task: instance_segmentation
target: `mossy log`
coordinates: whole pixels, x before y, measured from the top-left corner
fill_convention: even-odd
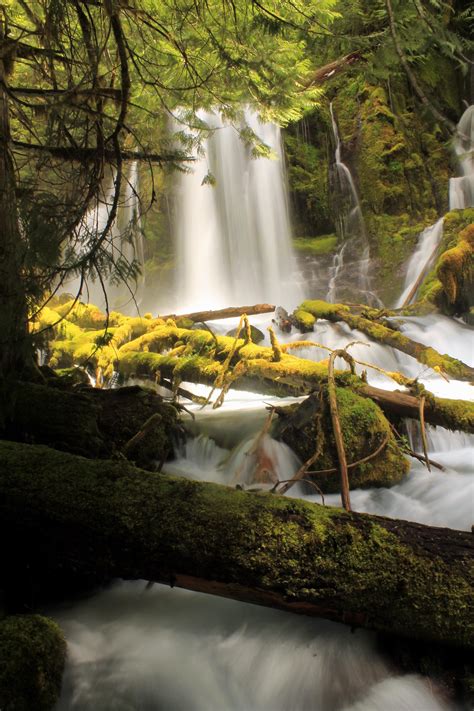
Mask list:
[[[354,312],[346,304],[332,304],[322,301],[304,301],[294,314],[299,314],[297,321],[301,321],[304,314],[308,314],[317,319],[325,319],[335,323],[343,322],[353,329],[357,329],[375,341],[394,348],[415,358],[422,364],[456,379],[470,382],[474,381],[474,369],[461,361],[446,354],[441,354],[432,348],[409,338],[402,333],[376,320]],[[375,314],[375,310],[367,309],[367,315]]]
[[[60,629],[53,621],[38,615],[8,616],[0,621],[0,708],[4,711],[51,711],[59,698],[66,655],[66,643]]]
[[[290,356],[283,355],[282,360],[277,362],[259,358],[247,360],[236,378],[232,381],[232,388],[277,396],[302,395],[309,394],[327,380],[327,363],[319,363]],[[182,380],[213,386],[223,367],[218,361],[200,356],[184,356],[163,355],[155,353],[130,351],[122,354],[120,367],[125,376],[134,375],[147,378],[163,377],[169,379],[177,376]],[[345,372],[338,375],[338,384],[350,386],[361,396],[375,400],[388,417],[392,415],[419,420],[419,399],[411,394],[399,391],[389,391],[369,385]],[[425,419],[427,424],[444,427],[454,431],[459,430],[474,434],[474,402],[441,398],[428,394],[425,409]]]
[[[321,384],[327,382],[328,367],[327,361],[313,362],[281,351],[276,361],[274,349],[226,336],[215,335],[206,330],[181,328],[172,321],[142,319],[140,329],[133,318],[131,326],[123,316],[119,339],[115,331],[111,343],[98,350],[94,344],[98,331],[80,332],[65,339],[61,337],[51,343],[53,355],[53,365],[67,368],[75,364],[90,363],[111,372],[115,367],[125,379],[134,376],[158,380],[165,378],[174,382],[187,381],[213,386],[220,380],[234,388],[279,396],[308,394]],[[427,423],[474,433],[474,403],[444,400],[430,396],[425,413]],[[339,372],[336,379],[339,385],[349,385],[366,398],[376,394],[376,400],[386,413],[403,411],[404,416],[418,419],[419,405],[417,398],[366,386],[359,378],[351,377],[349,373]],[[338,306],[320,302],[328,310],[337,314]],[[129,341],[123,341],[125,332],[129,334]],[[225,363],[232,354],[227,370]],[[84,340],[87,335],[87,347]]]
[[[472,534],[369,515],[353,513],[267,493],[259,494],[142,471],[125,462],[90,460],[40,446],[0,442],[0,535],[9,541],[3,563],[11,578],[25,588],[46,578],[58,587],[64,578],[82,575],[97,582],[116,577],[130,579],[143,578],[304,614],[319,616],[353,625],[412,637],[470,647],[474,645],[472,602],[474,575],[474,539]]]
[[[29,443],[47,444],[61,450],[88,457],[109,458],[120,453],[144,467],[152,466],[153,462],[166,460],[173,452],[173,440],[179,432],[177,409],[151,390],[138,387],[127,387],[114,390],[102,390],[88,387],[78,390],[58,387],[62,381],[59,377],[49,385],[20,382],[13,383],[9,395],[9,403],[3,415],[3,425],[0,429],[0,436]],[[132,449],[125,447],[152,417],[154,417],[153,438]]]

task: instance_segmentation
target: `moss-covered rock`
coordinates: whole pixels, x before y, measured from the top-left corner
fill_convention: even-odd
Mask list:
[[[0,620],[0,708],[4,711],[51,711],[59,698],[66,655],[66,644],[61,630],[53,621],[38,615],[12,616]]]
[[[377,456],[349,470],[350,488],[387,487],[400,482],[408,472],[409,464],[392,435],[390,425],[379,407],[373,402],[358,395],[348,388],[338,387],[337,398],[339,415],[348,464],[354,463],[374,453],[385,441],[386,444]],[[340,492],[337,451],[329,413],[325,395],[311,395],[302,405],[279,409],[280,418],[277,428],[277,435],[293,449],[302,461],[306,461],[315,453],[317,446],[320,451],[320,455],[311,468],[316,471],[336,468],[336,472],[316,474],[314,480],[323,492]]]

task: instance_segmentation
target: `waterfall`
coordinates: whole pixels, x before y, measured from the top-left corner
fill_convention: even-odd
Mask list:
[[[458,159],[460,168],[461,176],[451,178],[449,182],[449,193],[450,209],[461,209],[474,206],[474,105],[471,105],[464,113],[459,122],[454,143],[454,150]]]
[[[116,217],[108,237],[106,250],[116,264],[122,262],[123,264],[137,262],[140,266],[141,272],[134,290],[133,285],[108,277],[103,279],[109,308],[126,312],[135,311],[135,302],[139,302],[144,289],[144,247],[141,223],[139,196],[139,182],[138,161],[132,161],[125,174]],[[80,237],[79,249],[76,254],[76,258],[90,249],[90,244],[106,226],[112,206],[115,190],[114,183],[116,173],[113,172],[105,179],[101,188],[101,194],[97,203],[86,215],[85,224]],[[104,310],[106,303],[102,285],[98,279],[93,280],[89,277],[82,288],[81,301],[93,303]],[[76,294],[80,287],[80,279],[76,278],[64,283],[64,290]]]
[[[413,302],[415,298],[418,288],[434,262],[439,245],[443,236],[443,230],[444,218],[440,218],[435,224],[426,228],[420,235],[416,249],[409,261],[403,291],[396,304],[396,308],[400,308]]]
[[[330,273],[330,277],[326,299],[331,302],[335,302],[339,300],[356,300],[369,303],[380,302],[370,289],[369,267],[370,261],[369,245],[359,198],[351,172],[341,158],[341,143],[337,124],[331,102],[330,111],[335,147],[333,173],[334,191],[337,196],[338,231],[342,244],[334,258]]]
[[[457,157],[462,175],[449,179],[449,210],[462,209],[474,206],[474,105],[471,105],[463,114],[458,124],[454,144],[454,150]],[[408,264],[404,287],[403,291],[396,304],[396,309],[408,305],[414,301],[419,286],[433,264],[443,235],[443,217],[434,224],[424,230],[420,235],[417,247]]]
[[[248,109],[245,114],[246,123],[272,151],[271,158],[253,159],[250,148],[244,144],[235,128],[225,123],[218,113],[200,112],[199,117],[214,130],[203,146],[203,156],[196,151],[192,173],[180,177],[177,191],[178,213],[176,223],[178,272],[176,289],[177,307],[181,310],[193,310],[247,304],[265,301],[290,307],[296,305],[302,296],[295,282],[296,262],[292,254],[291,235],[283,154],[279,126],[262,122]],[[206,176],[210,173],[215,177],[215,185],[206,184]]]

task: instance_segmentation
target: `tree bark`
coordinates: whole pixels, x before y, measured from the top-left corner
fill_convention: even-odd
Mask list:
[[[0,536],[9,542],[4,555],[5,584],[40,585],[45,580],[57,587],[66,579],[86,578],[95,583],[117,577],[129,579],[143,578],[222,596],[411,637],[471,647],[474,643],[472,605],[474,539],[472,534],[333,509],[268,493],[258,494],[141,471],[124,462],[88,460],[39,446],[0,442]]]
[[[6,88],[8,58],[1,54],[0,59],[0,234],[1,238],[0,253],[0,381],[13,371],[21,372],[29,354],[32,363],[32,350],[28,355],[27,330],[27,305],[25,292],[21,277],[24,252],[24,247],[19,229],[16,187],[15,170],[10,150],[11,142],[8,94]],[[0,17],[0,44],[5,42],[5,26]]]

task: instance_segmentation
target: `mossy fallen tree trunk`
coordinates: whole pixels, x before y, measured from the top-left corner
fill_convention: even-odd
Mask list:
[[[116,577],[148,579],[299,613],[320,616],[371,629],[469,647],[474,645],[472,606],[474,574],[474,542],[472,534],[344,511],[269,494],[257,494],[141,471],[124,462],[89,460],[39,446],[0,442],[0,535],[10,541],[3,564],[10,577],[27,587],[29,579],[37,585],[44,577],[60,586],[63,578],[81,576],[97,582]]]
[[[324,319],[335,323],[340,322],[346,323],[349,327],[360,331],[375,341],[394,348],[416,359],[421,363],[435,370],[440,371],[453,378],[470,382],[474,380],[474,369],[461,361],[446,354],[441,354],[432,348],[409,338],[400,332],[379,321],[354,312],[346,304],[333,304],[322,301],[305,301],[294,313],[295,322],[303,324],[304,330],[308,330],[311,320],[313,325],[317,319]],[[372,317],[376,315],[376,309],[367,309],[366,314]]]
[[[85,330],[75,324],[71,334],[56,330],[57,339],[51,342],[52,356],[49,363],[55,367],[66,368],[87,363],[101,369],[110,375],[114,369],[125,379],[135,376],[159,381],[164,378],[177,386],[181,380],[214,386],[219,390],[232,388],[280,396],[309,394],[321,384],[327,382],[328,368],[327,360],[316,362],[294,356],[287,352],[299,345],[294,343],[273,347],[258,346],[246,338],[217,335],[206,330],[183,328],[170,319],[166,324],[162,319],[131,319],[121,316],[120,326],[111,329],[107,344],[96,346],[101,331]],[[441,425],[450,429],[474,432],[474,403],[445,400],[428,395],[425,415],[427,424]],[[376,394],[376,400],[385,412],[419,419],[419,399],[367,386],[360,378],[351,377],[349,373],[338,372],[337,384],[350,386],[366,398]],[[76,316],[84,323],[92,317],[85,305]],[[57,318],[47,313],[47,320]],[[338,307],[322,302],[326,307]]]
[[[300,395],[309,394],[327,380],[327,363],[319,363],[290,356],[286,356],[279,362],[261,358],[248,359],[232,381],[232,388],[279,396]],[[133,375],[140,377],[155,379],[161,377],[172,379],[178,376],[181,380],[213,386],[223,367],[218,361],[200,356],[181,357],[170,354],[163,355],[150,352],[130,351],[121,353],[120,369],[126,377]],[[388,416],[393,415],[419,419],[419,399],[411,394],[399,391],[388,391],[367,384],[347,373],[339,373],[338,380],[339,384],[351,387],[360,395],[375,400]],[[454,431],[458,430],[474,434],[474,402],[435,397],[427,393],[425,416],[426,423],[436,426],[441,426]]]

